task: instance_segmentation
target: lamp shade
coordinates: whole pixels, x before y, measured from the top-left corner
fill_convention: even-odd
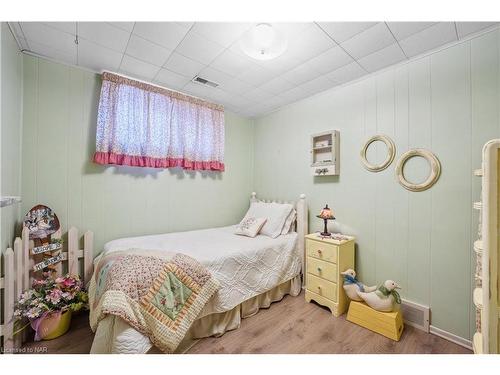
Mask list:
[[[284,53],[288,45],[287,41],[283,34],[268,23],[260,23],[246,32],[240,40],[240,46],[243,52],[254,59],[261,60],[269,60],[277,57]]]
[[[323,208],[318,216],[323,219],[333,219],[334,217],[333,212],[328,206],[328,204],[325,204],[327,205]]]

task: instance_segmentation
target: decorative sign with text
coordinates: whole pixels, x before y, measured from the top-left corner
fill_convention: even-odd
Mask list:
[[[55,256],[50,258],[45,259],[41,262],[36,264],[33,268],[34,271],[40,271],[47,267],[58,263],[63,260],[63,255],[61,254],[59,254]]]
[[[62,244],[58,242],[57,242],[46,245],[44,245],[36,247],[33,248],[32,251],[33,254],[39,254],[47,252],[55,251],[63,249],[62,248]]]

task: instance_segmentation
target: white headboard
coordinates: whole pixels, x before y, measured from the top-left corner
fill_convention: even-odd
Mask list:
[[[255,202],[260,201],[265,202],[288,203],[293,205],[297,212],[297,216],[295,224],[295,231],[297,232],[298,238],[297,246],[301,255],[302,265],[302,273],[304,273],[305,265],[305,237],[308,233],[308,214],[307,203],[305,194],[300,194],[298,201],[288,201],[272,199],[271,200],[265,199],[259,199],[256,192],[252,192],[250,202]]]

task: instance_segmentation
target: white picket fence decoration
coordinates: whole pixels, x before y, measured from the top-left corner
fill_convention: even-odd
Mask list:
[[[3,322],[0,326],[0,338],[3,338],[3,353],[13,352],[13,348],[19,348],[22,344],[26,334],[18,334],[14,336],[14,313],[15,303],[20,294],[25,290],[30,288],[33,280],[33,269],[35,262],[30,256],[31,250],[34,246],[33,241],[29,240],[29,230],[25,227],[22,232],[22,237],[15,238],[13,249],[9,248],[1,252],[0,263],[0,273],[3,275],[0,280],[0,291],[3,291],[3,300],[1,304],[3,311]],[[57,270],[58,274],[62,274],[63,270],[63,263],[66,263],[65,271],[72,275],[77,275],[81,277],[85,285],[89,283],[93,270],[93,232],[89,231],[85,232],[83,236],[84,249],[79,249],[79,233],[77,228],[71,227],[68,232],[67,250],[63,250],[63,261],[57,265]],[[82,259],[83,266],[80,269],[80,259]]]

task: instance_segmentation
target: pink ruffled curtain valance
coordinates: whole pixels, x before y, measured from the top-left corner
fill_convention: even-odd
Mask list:
[[[159,87],[130,79],[105,71],[102,76],[102,83],[97,120],[96,149],[93,159],[96,163],[158,168],[179,167],[190,170],[207,170],[224,171],[224,111],[222,106]]]

